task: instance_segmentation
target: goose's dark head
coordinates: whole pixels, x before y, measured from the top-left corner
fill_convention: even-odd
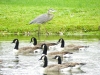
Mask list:
[[[34,37],[32,37],[30,43],[33,42],[33,45],[37,45],[37,39]]]
[[[42,44],[41,47],[42,50],[43,48],[43,53],[41,54],[47,55],[47,50],[48,48],[46,44]]]
[[[46,58],[45,54],[44,56],[43,54],[39,60],[44,60],[44,58]]]
[[[64,47],[65,43],[63,38],[60,38],[57,43],[57,44],[61,43],[61,47]]]
[[[11,42],[14,43],[19,43],[19,40],[17,39],[15,39]]]
[[[62,62],[61,57],[57,55],[52,59],[57,59],[58,60],[58,64],[61,64]]]

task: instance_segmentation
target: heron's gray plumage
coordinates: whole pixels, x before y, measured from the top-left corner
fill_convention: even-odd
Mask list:
[[[33,23],[40,24],[41,24],[51,20],[53,18],[53,14],[50,13],[54,11],[51,9],[47,11],[49,12],[44,14],[43,14],[37,17],[29,23],[31,24],[35,24]]]

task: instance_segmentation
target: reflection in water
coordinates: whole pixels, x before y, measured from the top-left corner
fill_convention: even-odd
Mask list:
[[[80,69],[79,69],[77,70],[76,70],[72,72],[48,72],[42,75],[70,75],[79,74],[86,73],[86,72]]]
[[[12,62],[15,62],[14,68],[17,68],[15,69],[19,68],[19,57],[15,57],[15,60]]]
[[[81,69],[79,69],[71,72],[74,74],[74,73],[77,74],[87,73]]]
[[[58,72],[49,72],[45,74],[42,75],[72,75],[72,73],[70,72],[62,72],[64,73]]]

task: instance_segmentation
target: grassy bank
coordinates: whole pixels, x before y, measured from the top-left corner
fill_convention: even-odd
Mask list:
[[[98,28],[100,24],[100,0],[8,0],[0,0],[0,33],[25,33],[29,32],[33,34],[36,34],[38,29],[38,27],[35,23],[35,25],[29,25],[29,22],[37,16],[43,13],[46,13],[49,8],[52,8],[56,10],[57,12],[54,13],[54,19],[41,26],[41,33],[45,34],[46,33],[59,33],[59,31],[65,33],[63,34],[73,33],[77,33],[77,32],[81,34],[82,33],[90,32],[92,35],[92,33],[95,34],[95,33],[99,34],[100,32],[99,30],[98,32]]]

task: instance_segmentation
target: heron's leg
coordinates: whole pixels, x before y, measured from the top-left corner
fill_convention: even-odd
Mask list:
[[[38,23],[38,40],[40,36],[40,25]]]
[[[48,35],[48,32],[46,28],[46,25],[44,25],[43,28],[45,32],[43,33],[47,35]]]

